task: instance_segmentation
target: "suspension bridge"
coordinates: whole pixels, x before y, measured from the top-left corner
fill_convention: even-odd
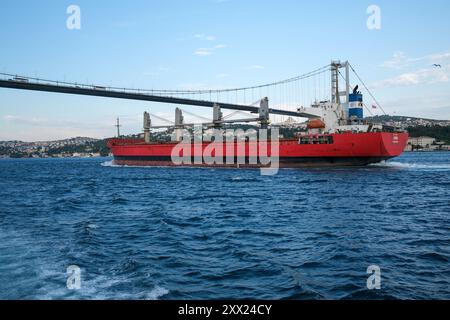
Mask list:
[[[80,95],[152,102],[166,104],[205,107],[217,109],[214,113],[220,113],[220,109],[234,110],[236,112],[249,112],[253,114],[259,114],[259,117],[251,120],[257,120],[261,122],[269,122],[269,115],[275,115],[305,118],[311,118],[310,114],[302,112],[300,107],[313,105],[320,101],[329,101],[333,103],[342,104],[348,103],[348,95],[353,87],[350,78],[350,70],[354,73],[360,83],[373,99],[374,105],[384,113],[383,108],[349,62],[332,61],[332,63],[304,74],[280,81],[252,86],[236,88],[205,90],[182,90],[125,88],[51,80],[34,77],[21,76],[8,73],[0,73],[0,87],[3,88]],[[371,108],[365,106],[369,113],[372,114]],[[269,99],[265,97],[270,97],[270,108]]]

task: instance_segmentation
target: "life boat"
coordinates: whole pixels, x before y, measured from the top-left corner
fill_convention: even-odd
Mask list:
[[[313,119],[308,122],[308,129],[325,129],[326,125],[321,119]]]

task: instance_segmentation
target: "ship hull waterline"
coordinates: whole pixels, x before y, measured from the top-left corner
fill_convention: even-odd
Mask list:
[[[375,158],[303,158],[279,159],[279,168],[297,168],[320,167],[363,167],[371,164],[380,163],[388,160],[392,158]],[[174,162],[170,160],[143,159],[139,159],[123,157],[114,157],[113,164],[119,166],[140,167],[144,166],[153,167],[187,167],[210,168],[229,168],[246,169],[270,168],[272,165],[253,164],[249,164],[247,160],[245,164],[240,163],[228,164],[224,163],[205,164],[207,163],[197,164],[193,163],[189,164],[174,164]]]

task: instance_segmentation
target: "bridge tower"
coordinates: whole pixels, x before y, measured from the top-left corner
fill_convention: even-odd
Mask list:
[[[270,116],[269,103],[269,99],[266,97],[260,101],[259,114],[261,126],[261,129],[267,129],[269,124],[270,124]]]
[[[219,105],[218,104],[214,104],[213,111],[213,123],[215,128],[219,128],[223,127],[223,122],[222,124],[223,118],[223,114]]]
[[[180,108],[176,108],[175,111],[175,141],[181,141],[182,139],[184,127],[184,119],[182,110]]]
[[[148,112],[144,112],[144,121],[143,125],[144,139],[145,143],[150,143],[150,135],[151,121],[150,116]]]
[[[350,90],[350,75],[349,68],[350,66],[348,61],[343,62],[339,61],[331,61],[331,98],[332,96],[331,102],[342,106],[347,119],[349,115],[348,110],[349,106]],[[341,76],[345,83],[345,87],[343,91],[341,91],[339,79]],[[345,75],[341,74],[341,69],[345,69]]]

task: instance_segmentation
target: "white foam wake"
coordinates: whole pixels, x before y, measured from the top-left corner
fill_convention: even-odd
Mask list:
[[[157,300],[161,297],[167,295],[169,292],[170,291],[162,287],[156,286],[152,291],[147,294],[147,300]]]
[[[113,160],[109,160],[111,161],[108,161],[101,163],[101,166],[106,167],[121,167],[119,166],[114,164]]]
[[[436,164],[426,163],[410,163],[391,161],[383,162],[369,165],[375,167],[393,168],[404,169],[430,170],[434,169],[439,170],[450,170],[450,163],[440,163]],[[117,165],[112,160],[101,163],[101,166],[106,167],[115,167],[146,168],[164,168],[166,167],[153,166],[155,167],[143,166],[139,166]],[[241,176],[231,178],[234,181],[239,181],[244,179]],[[181,167],[176,167],[177,169],[184,168],[188,169],[192,169],[192,167],[187,167],[179,166]],[[195,169],[214,169],[206,167],[199,167]]]
[[[384,162],[370,165],[372,166],[404,169],[434,169],[443,170],[450,169],[450,163],[440,163],[436,164],[426,163],[410,163],[391,161],[387,161],[389,162]]]
[[[112,161],[108,161],[101,163],[101,166],[105,167],[122,168],[143,168],[147,169],[160,168],[168,168],[165,166],[148,166],[130,165],[119,165],[114,163],[114,161],[110,160]],[[183,167],[175,167],[178,168],[185,168]],[[187,166],[186,168],[188,168]]]

